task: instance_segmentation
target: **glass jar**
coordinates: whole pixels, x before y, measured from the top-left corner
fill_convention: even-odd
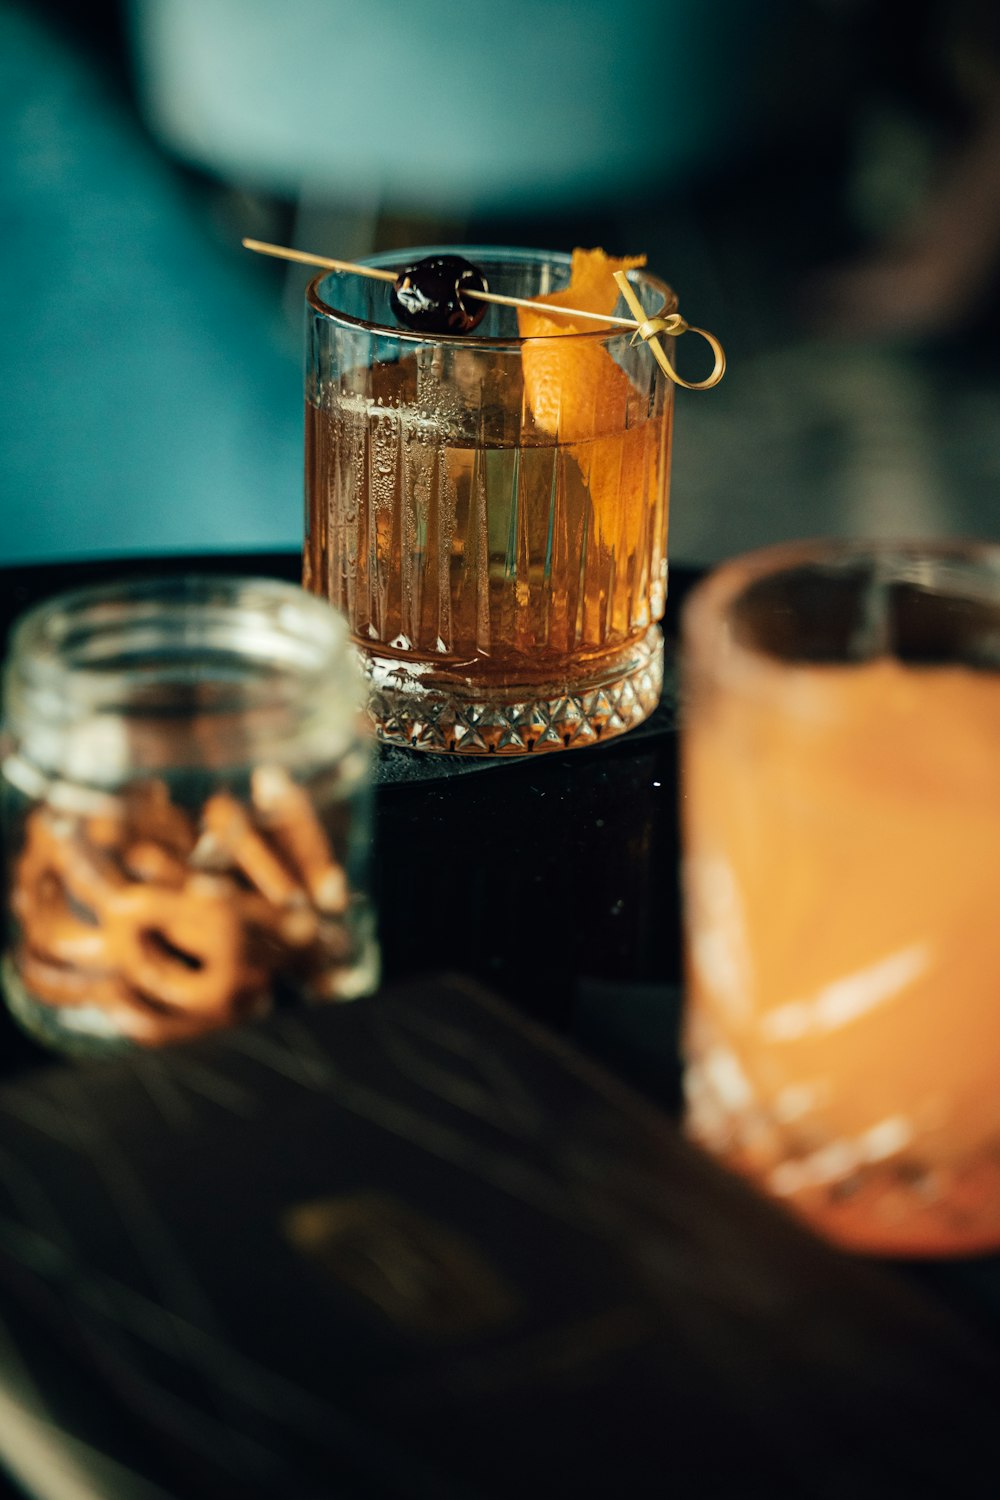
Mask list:
[[[28,612],[14,630],[4,677],[5,718],[2,787],[10,919],[2,982],[10,1009],[25,1028],[47,1043],[79,1053],[130,1044],[153,1046],[184,1040],[264,1012],[287,995],[311,1001],[346,1000],[371,991],[378,981],[378,955],[366,886],[370,843],[369,745],[360,727],[358,677],[344,621],[324,603],[292,585],[271,580],[189,575],[136,580],[67,593]]]

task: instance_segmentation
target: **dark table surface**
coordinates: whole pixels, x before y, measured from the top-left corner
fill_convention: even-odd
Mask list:
[[[502,759],[441,757],[382,747],[376,761],[374,885],[385,981],[404,980],[447,967],[474,976],[533,1018],[582,1036],[593,1024],[602,1053],[615,1055],[616,1041],[601,1018],[609,995],[629,990],[642,1036],[632,1066],[660,1103],[676,1101],[676,1068],[672,1053],[680,970],[676,738],[676,634],[680,605],[698,574],[673,570],[664,628],[667,660],[663,698],[653,717],[630,734],[589,750]],[[253,573],[297,580],[301,567],[297,553],[103,561],[0,570],[0,652],[13,620],[32,604],[68,587],[172,569]]]
[[[377,768],[374,882],[386,985],[457,1037],[452,989],[434,976],[447,969],[481,984],[511,1007],[505,1030],[471,1004],[465,1046],[487,1073],[506,1048],[509,1077],[520,1073],[523,1108],[535,1100],[534,1143],[559,1126],[554,1098],[568,1087],[563,1068],[583,1069],[572,1089],[628,1084],[635,1100],[598,1129],[593,1111],[582,1111],[580,1131],[615,1136],[616,1165],[627,1177],[648,1126],[636,1122],[649,1103],[670,1141],[679,1099],[677,1029],[681,998],[677,802],[676,631],[679,605],[696,575],[674,572],[665,630],[668,670],[661,708],[640,730],[594,749],[501,761],[460,763],[398,750],[380,751]],[[969,1421],[977,1398],[1000,1396],[1000,1259],[988,1256],[965,1262],[867,1266],[829,1251],[748,1195],[731,1201],[707,1163],[681,1155],[677,1164],[691,1226],[713,1224],[730,1259],[687,1285],[674,1267],[667,1275],[666,1307],[674,1312],[699,1298],[715,1312],[683,1355],[705,1401],[691,1410],[711,1412],[738,1431],[752,1417],[767,1430],[805,1380],[800,1362],[815,1342],[815,1402],[831,1402],[865,1453],[861,1401],[845,1396],[851,1359],[881,1368],[877,1349],[897,1351],[902,1365],[887,1355],[887,1434],[903,1416],[927,1425],[925,1483],[909,1465],[896,1488],[885,1452],[839,1469],[837,1479],[804,1476],[825,1442],[837,1439],[819,1427],[803,1444],[795,1474],[780,1476],[770,1466],[766,1442],[758,1455],[761,1490],[750,1467],[735,1488],[737,1467],[705,1468],[701,1485],[687,1475],[684,1494],[752,1495],[757,1493],[878,1495],[946,1493],[948,1422]],[[121,1130],[135,1131],[153,1178],[166,1181],[162,1149],[121,1071],[105,1075],[55,1062],[0,1017],[0,1072],[7,1116],[29,1118],[36,1107],[101,1123],[101,1100],[121,1100]],[[281,554],[227,559],[183,558],[0,571],[0,641],[23,608],[61,589],[128,573],[178,567],[297,577],[298,557]],[[107,1433],[87,1393],[90,1353],[77,1347],[44,1369],[80,1432]],[[187,1096],[196,1077],[213,1078],[215,1090],[240,1090],[224,1043],[205,1053],[177,1048],[162,1077],[183,1077]],[[11,1371],[3,1340],[26,1318],[46,1327],[44,1298],[30,1290],[10,1301],[10,1285],[0,1296],[0,1406]],[[484,1477],[467,1458],[446,1468],[447,1483],[410,1492],[489,1497],[516,1482],[510,1473]],[[65,1178],[69,1218],[97,1212],[49,1140],[24,1146],[52,1176],[52,1202]],[[597,1420],[583,1377],[576,1397],[545,1384],[543,1406],[557,1428],[569,1413],[584,1423]],[[631,1450],[636,1494],[661,1457],[626,1423],[621,1439]],[[1000,1421],[995,1452],[978,1417],[963,1437],[970,1465],[1000,1461]],[[241,1480],[230,1490],[208,1466],[188,1493],[269,1494],[283,1491]],[[226,1237],[256,1188],[252,1172],[228,1216],[214,1208],[213,1238]],[[620,1372],[603,1392],[619,1425],[629,1377]],[[951,1492],[994,1494],[995,1473],[979,1487],[965,1467]],[[157,1494],[187,1493],[167,1470],[146,1464],[145,1475],[164,1484]],[[94,1493],[125,1497],[147,1493],[105,1475]],[[541,1266],[552,1246],[538,1227],[524,1230]],[[142,1437],[122,1443],[118,1458],[141,1469]],[[403,1493],[379,1470],[388,1488],[342,1487],[343,1495]],[[543,1081],[533,1057],[538,1046],[557,1049]],[[747,1408],[733,1395],[745,1355]],[[594,1084],[587,1059],[602,1063],[611,1082]],[[921,1375],[900,1383],[909,1349]],[[744,1342],[735,1365],[728,1364],[734,1328]],[[261,1132],[248,1118],[245,1140],[256,1151]],[[830,1328],[841,1328],[844,1346],[833,1359]],[[585,1472],[575,1474],[575,1494],[591,1493]],[[931,1411],[941,1417],[945,1430],[930,1435]],[[17,1144],[0,1133],[0,1187],[5,1145]],[[522,1475],[521,1493],[543,1492]],[[773,1332],[775,1349],[754,1363]],[[787,1330],[799,1318],[794,1352]],[[562,1181],[580,1170],[562,1163]],[[385,1055],[399,1060],[399,1037]],[[147,1067],[139,1094],[152,1087]],[[544,1442],[544,1421],[531,1442]],[[725,1304],[728,1321],[712,1321]],[[742,1322],[751,1304],[757,1321]],[[0,1264],[5,1249],[0,1215]]]

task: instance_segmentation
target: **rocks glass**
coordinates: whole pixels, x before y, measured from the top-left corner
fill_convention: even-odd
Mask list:
[[[336,271],[312,281],[307,308],[307,523],[304,582],[345,614],[365,668],[374,732],[387,743],[461,754],[517,754],[589,745],[639,724],[657,704],[662,680],[662,639],[657,623],[664,609],[673,386],[630,331],[596,331],[522,340],[514,310],[492,305],[474,334],[422,335],[396,325],[387,284]],[[570,257],[531,250],[461,248],[485,274],[492,292],[530,298],[555,291],[569,282]],[[629,278],[649,315],[676,307],[670,288],[642,271]],[[445,248],[394,252],[368,264],[396,268]]]

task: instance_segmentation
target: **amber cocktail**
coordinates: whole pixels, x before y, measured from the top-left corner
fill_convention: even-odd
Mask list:
[[[367,675],[373,725],[382,740],[426,750],[478,754],[512,754],[584,746],[637,725],[657,705],[662,679],[660,620],[664,606],[673,387],[642,343],[598,325],[569,333],[494,304],[476,331],[455,336],[422,334],[397,326],[385,284],[334,272],[312,282],[308,296],[305,584],[346,614]],[[461,252],[483,269],[493,292],[528,298],[555,293],[570,280],[570,257],[531,251],[466,248]],[[675,307],[670,289],[642,271],[631,270],[629,278],[648,315]],[[394,268],[433,252],[427,248],[379,257],[371,263]],[[617,293],[608,271],[611,311]]]
[[[719,569],[690,601],[685,620],[686,720],[683,741],[683,801],[688,943],[687,1093],[693,1135],[835,1241],[870,1252],[924,1255],[967,1253],[1000,1247],[1000,923],[1000,547],[847,546],[830,543],[764,552]]]

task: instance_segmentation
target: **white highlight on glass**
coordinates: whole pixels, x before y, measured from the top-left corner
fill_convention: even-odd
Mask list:
[[[836,1030],[898,995],[928,968],[930,953],[926,944],[918,943],[894,953],[866,968],[826,985],[811,999],[789,1002],[766,1014],[760,1022],[762,1032],[768,1040],[776,1042],[794,1041],[812,1033],[823,1033]]]

